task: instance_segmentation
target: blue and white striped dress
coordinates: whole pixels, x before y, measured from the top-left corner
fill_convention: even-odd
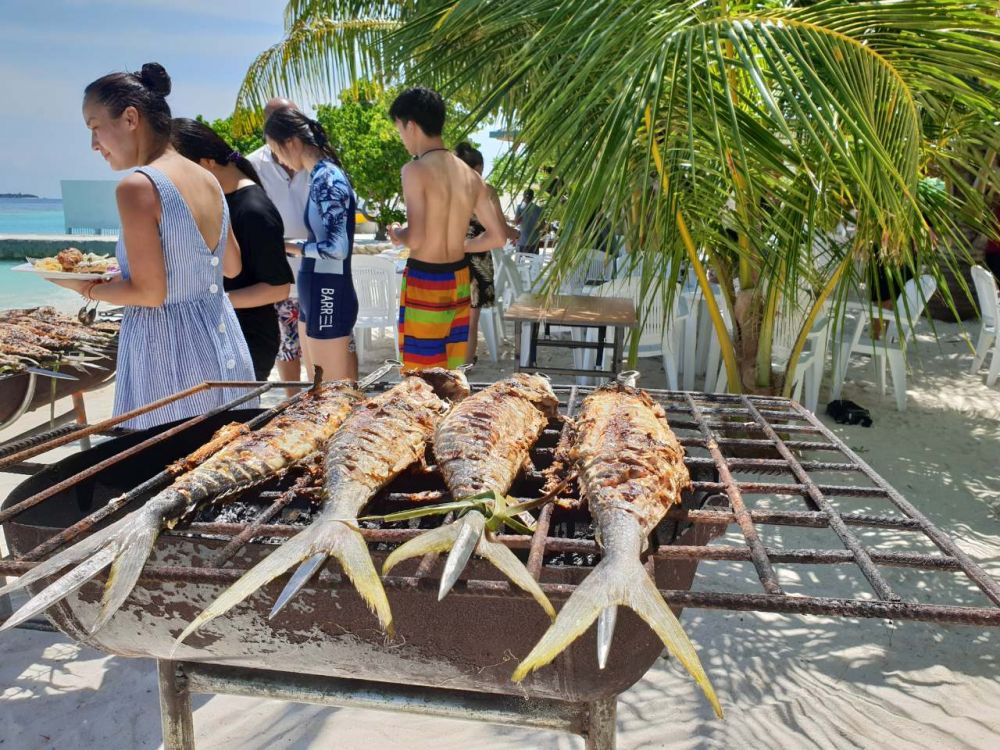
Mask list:
[[[170,179],[157,168],[145,167],[138,169],[154,183],[162,206],[159,230],[166,270],[167,292],[165,303],[158,307],[126,306],[120,332],[114,414],[121,414],[209,380],[221,381],[254,380],[251,358],[233,308],[223,290],[222,258],[229,229],[228,207],[220,188],[219,199],[223,214],[223,230],[215,250],[209,250],[186,202]],[[127,428],[141,429],[203,413],[245,393],[245,389],[227,388],[207,390],[122,423]],[[124,279],[131,278],[122,235],[115,252]]]

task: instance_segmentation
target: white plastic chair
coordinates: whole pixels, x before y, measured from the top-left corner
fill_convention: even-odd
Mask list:
[[[628,298],[636,304],[640,325],[637,357],[641,358],[662,357],[669,387],[675,391],[678,386],[678,357],[680,336],[685,320],[686,310],[682,310],[679,291],[674,298],[673,308],[670,315],[664,315],[662,290],[658,289],[641,298],[641,282],[637,276],[619,278],[590,288],[589,292],[591,296]],[[593,369],[596,365],[596,351],[582,350],[582,369]],[[586,341],[596,342],[598,338],[598,329],[587,329]],[[613,341],[614,329],[610,327],[605,331],[606,341]],[[612,353],[606,349],[604,361],[608,362]]]
[[[976,355],[969,373],[977,374],[988,356],[992,353],[992,360],[986,379],[987,386],[992,386],[1000,376],[1000,324],[1000,294],[994,275],[987,269],[978,265],[971,268],[980,308],[981,326],[975,351]]]
[[[396,358],[399,357],[398,339],[399,289],[399,280],[393,260],[383,257],[358,255],[351,258],[352,274],[359,305],[358,318],[354,328],[358,360],[363,362],[365,346],[371,346],[371,331],[391,329]]]
[[[937,289],[937,282],[932,276],[922,275],[919,280],[909,279],[895,304],[901,318],[898,325],[893,314],[888,310],[884,319],[887,324],[879,340],[863,335],[870,322],[867,309],[862,310],[850,340],[841,343],[836,352],[832,398],[839,399],[851,355],[856,354],[875,357],[880,394],[885,395],[886,364],[888,364],[893,383],[896,403],[898,411],[904,411],[906,407],[906,374],[905,347],[911,336],[913,324],[922,314],[927,302]]]
[[[795,371],[791,398],[801,403],[809,412],[815,412],[818,405],[819,393],[824,373],[830,322],[828,314],[829,301],[819,312],[806,338],[806,344],[801,354]],[[802,294],[796,310],[790,314],[779,314],[775,326],[774,338],[772,344],[772,367],[781,371],[785,370],[791,357],[795,342],[811,306],[808,294]],[[713,390],[717,392],[724,392],[729,384],[725,366],[716,360],[717,377]],[[728,314],[724,309],[723,315],[729,325]],[[706,383],[711,373],[711,369],[706,376]]]
[[[493,255],[495,267],[495,283],[498,303],[502,303],[504,309],[510,306],[525,290],[521,274],[514,258],[521,253],[508,254],[502,250],[493,250]],[[520,366],[527,366],[529,353],[530,339],[530,325],[523,325],[520,346]],[[502,310],[501,312],[500,323],[502,328]]]
[[[591,288],[611,281],[614,274],[615,256],[602,250],[592,250],[585,251],[588,260],[586,264],[580,264],[568,277],[563,279],[560,285],[560,294],[581,294],[588,293]]]

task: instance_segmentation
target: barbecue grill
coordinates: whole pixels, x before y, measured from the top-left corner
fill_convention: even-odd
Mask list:
[[[166,748],[193,748],[189,695],[191,691],[259,695],[308,702],[383,708],[572,731],[586,736],[589,749],[614,747],[615,696],[639,680],[663,649],[658,639],[636,616],[622,608],[606,670],[597,667],[594,628],[549,666],[516,685],[508,677],[549,623],[532,598],[509,585],[491,566],[473,560],[447,599],[435,601],[441,562],[432,557],[404,564],[385,580],[398,634],[389,640],[334,562],[270,622],[266,616],[284,581],[283,577],[207,626],[174,651],[174,639],[191,619],[252,565],[309,522],[316,493],[308,466],[231,499],[227,504],[161,536],[140,581],[122,609],[96,635],[88,636],[82,624],[97,616],[102,580],[93,581],[48,611],[49,619],[66,634],[112,654],[158,658]],[[907,619],[1000,626],[1000,585],[800,405],[782,398],[648,391],[661,404],[686,451],[693,487],[656,530],[645,565],[677,614],[684,606],[793,613]],[[12,555],[0,562],[0,574],[21,574],[59,547],[128,512],[171,480],[168,465],[204,444],[215,428],[237,419],[258,427],[280,410],[245,410],[236,402],[191,420],[118,438],[64,460],[22,483],[7,499],[0,516]],[[587,514],[545,504],[532,536],[506,535],[499,537],[520,555],[557,608],[589,572],[598,554]],[[982,604],[964,606],[903,600],[888,583],[883,568],[956,573],[981,592]],[[852,599],[788,594],[779,582],[776,567],[801,564],[854,565],[871,590]],[[365,512],[379,513],[448,498],[437,472],[431,467],[400,476]],[[698,560],[737,560],[753,565],[760,591],[691,590]],[[760,529],[769,525],[830,529],[840,542],[840,549],[777,549],[765,544]],[[510,491],[520,499],[537,498],[560,430],[553,421],[532,453],[532,465]],[[889,529],[924,537],[937,548],[936,554],[868,549],[855,531],[860,528]],[[377,566],[393,547],[421,532],[413,521],[362,528]],[[555,386],[563,414],[573,414],[589,387]],[[708,544],[729,528],[741,533],[743,544]],[[858,498],[883,507],[879,513],[847,510]],[[242,403],[279,384],[248,384]]]

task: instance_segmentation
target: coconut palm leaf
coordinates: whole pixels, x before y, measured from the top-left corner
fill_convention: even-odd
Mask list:
[[[803,343],[809,322],[826,299],[835,299],[840,316],[847,293],[862,281],[873,258],[893,269],[940,271],[960,261],[964,227],[981,223],[982,194],[997,178],[982,169],[985,154],[994,159],[998,146],[995,122],[1000,80],[1000,28],[996,0],[961,0],[698,2],[653,0],[412,0],[403,3],[291,1],[286,16],[287,40],[253,68],[239,100],[244,105],[261,102],[274,82],[321,90],[366,69],[435,86],[464,103],[475,122],[502,115],[530,147],[520,169],[527,176],[548,165],[559,178],[546,205],[547,219],[560,221],[560,242],[547,284],[551,290],[589,259],[601,216],[611,221],[627,247],[626,265],[670,305],[679,275],[692,266],[708,294],[708,268],[722,283],[722,303],[734,328],[730,338],[720,310],[712,314],[727,362],[729,387],[788,391],[793,372],[771,372],[777,320],[799,313],[805,319],[796,340]],[[949,197],[935,206],[922,205],[917,185],[928,172],[945,178]],[[842,246],[825,239],[839,220],[856,226],[853,242]],[[351,18],[380,23],[376,31],[362,32]]]

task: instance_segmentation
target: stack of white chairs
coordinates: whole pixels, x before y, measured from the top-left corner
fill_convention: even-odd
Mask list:
[[[510,254],[502,250],[493,250],[493,255],[495,270],[495,288],[497,303],[499,310],[500,331],[503,332],[502,319],[503,311],[513,303],[525,290],[522,278],[515,260],[515,254]],[[529,326],[525,325],[522,329],[522,339],[520,343],[521,359],[520,364],[525,367],[528,363],[528,347],[530,343],[530,333]]]
[[[928,301],[937,290],[937,282],[932,276],[924,275],[917,280],[913,279],[908,280],[896,303],[900,318],[898,324],[892,311],[883,310],[885,326],[878,338],[863,335],[871,322],[867,308],[861,309],[852,336],[835,350],[834,374],[832,398],[839,399],[848,368],[851,355],[856,354],[875,357],[880,394],[884,395],[886,388],[886,367],[887,363],[892,378],[895,398],[898,410],[903,412],[906,407],[906,371],[905,348],[912,335],[912,327],[922,314]]]
[[[971,268],[978,299],[981,319],[981,326],[975,351],[975,357],[970,373],[977,374],[988,356],[992,354],[991,364],[986,379],[987,386],[992,386],[1000,376],[1000,294],[995,277],[988,269],[978,265]]]
[[[398,336],[399,293],[400,277],[396,272],[395,263],[392,259],[378,256],[355,255],[351,260],[353,281],[359,304],[358,318],[354,328],[358,360],[363,362],[365,346],[371,346],[373,330],[392,335],[395,355],[399,357]]]

